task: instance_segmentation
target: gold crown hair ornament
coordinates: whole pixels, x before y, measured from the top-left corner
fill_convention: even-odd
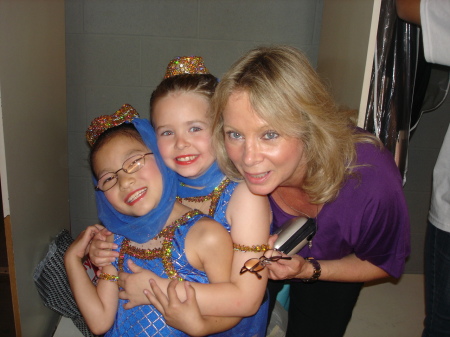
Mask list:
[[[86,138],[90,146],[93,146],[100,135],[109,129],[120,125],[127,121],[131,122],[134,118],[139,118],[139,114],[137,112],[132,106],[128,104],[124,104],[121,108],[111,115],[103,115],[96,118],[92,121],[86,132]]]
[[[170,61],[167,67],[166,72],[164,78],[167,78],[183,74],[209,74],[208,70],[204,64],[203,58],[199,56],[184,56],[182,57],[178,57]]]

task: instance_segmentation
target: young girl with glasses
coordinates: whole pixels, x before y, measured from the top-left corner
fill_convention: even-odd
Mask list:
[[[115,234],[108,237],[117,247],[120,257],[111,265],[105,266],[100,274],[97,286],[92,283],[82,264],[87,247],[98,229],[93,225],[83,231],[65,253],[65,264],[71,288],[79,308],[88,325],[94,334],[102,334],[106,332],[106,336],[186,336],[185,333],[167,325],[162,314],[152,305],[141,306],[126,310],[123,306],[126,301],[119,300],[118,271],[130,271],[125,261],[130,259],[138,266],[151,269],[156,275],[174,280],[184,280],[184,286],[189,296],[196,296],[187,282],[220,283],[220,291],[232,295],[233,289],[229,284],[233,253],[230,235],[221,225],[198,210],[194,210],[176,201],[176,188],[177,180],[174,172],[166,167],[157,148],[156,136],[148,121],[137,118],[137,114],[131,106],[125,105],[112,116],[101,116],[93,121],[87,133],[88,140],[91,145],[90,162],[96,186],[96,195],[99,219]],[[221,326],[220,318],[205,317],[200,321],[191,320],[190,334],[203,335],[211,332],[202,326],[211,318],[217,328]],[[239,319],[229,318],[233,326]],[[217,302],[211,297],[210,302]]]
[[[166,165],[177,173],[178,181],[177,198],[182,204],[198,209],[212,216],[230,232],[234,247],[234,251],[231,281],[236,287],[233,296],[215,291],[214,288],[200,284],[193,284],[201,312],[211,315],[245,317],[237,326],[226,332],[227,336],[265,336],[268,313],[268,303],[264,299],[267,280],[267,271],[260,270],[261,279],[250,273],[240,274],[241,269],[247,260],[261,257],[267,247],[271,217],[270,208],[267,197],[251,193],[245,184],[229,181],[218,167],[212,145],[212,133],[209,117],[209,104],[218,80],[206,70],[200,57],[179,57],[170,62],[164,79],[153,92],[150,103],[151,121],[157,135],[159,150]],[[149,271],[130,265],[133,275],[121,273],[119,283],[125,290],[120,296],[129,300],[126,308],[149,303],[142,290],[149,288],[148,279],[155,279],[158,286],[167,294],[168,281],[157,277]],[[91,260],[98,266],[107,265],[116,255],[110,250],[112,246],[105,242],[94,240],[90,252]],[[175,287],[182,304],[185,298],[183,286],[179,285]],[[217,305],[210,306],[210,298],[215,298]],[[184,327],[182,322],[170,321],[177,326]],[[171,307],[166,306],[163,310],[169,314]]]

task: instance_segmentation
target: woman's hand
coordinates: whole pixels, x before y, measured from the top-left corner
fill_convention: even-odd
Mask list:
[[[269,270],[269,278],[273,280],[282,280],[296,278],[308,278],[309,276],[302,277],[303,271],[308,266],[304,264],[306,261],[301,257],[297,255],[293,255],[291,260],[281,259],[276,262],[272,262],[265,267]],[[283,256],[287,256],[286,254],[282,254]]]
[[[136,306],[151,304],[144,293],[144,289],[148,289],[148,280],[151,279],[158,280],[161,284],[162,287],[167,287],[170,280],[161,278],[149,270],[140,267],[131,260],[127,260],[128,266],[133,273],[131,274],[124,272],[119,273],[118,285],[124,289],[120,291],[119,296],[121,299],[129,301],[124,305],[124,309],[130,309]]]
[[[312,275],[312,271],[308,274],[308,266],[303,258],[297,255],[293,255],[290,260],[285,259],[281,259],[276,262],[272,262],[265,267],[269,270],[269,278],[273,280],[282,280],[296,278],[308,278]],[[269,239],[269,246],[273,247],[278,235],[272,235]],[[279,252],[283,256],[287,256],[286,254]]]
[[[91,243],[89,247],[89,257],[91,262],[96,266],[100,268],[109,265],[119,256],[119,252],[111,250],[113,249],[117,249],[117,244],[110,242],[106,241],[107,237],[114,234],[108,230],[104,227],[100,225],[96,224],[95,226],[98,230]]]

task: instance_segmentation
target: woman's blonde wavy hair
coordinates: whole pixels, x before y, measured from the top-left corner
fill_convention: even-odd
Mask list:
[[[227,155],[224,144],[223,121],[223,112],[232,93],[239,91],[247,92],[252,106],[258,116],[264,120],[278,133],[299,138],[304,145],[304,152],[307,162],[307,169],[305,179],[300,187],[307,193],[312,203],[325,203],[336,198],[343,183],[352,173],[356,158],[355,143],[362,142],[380,144],[376,137],[365,133],[355,132],[355,111],[339,109],[328,90],[303,53],[290,46],[258,47],[250,51],[233,64],[231,68],[220,81],[212,100],[213,142],[220,167],[229,178],[242,181],[242,177]]]

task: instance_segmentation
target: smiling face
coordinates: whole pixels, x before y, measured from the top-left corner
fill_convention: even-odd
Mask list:
[[[209,105],[208,99],[198,93],[180,92],[171,93],[166,96],[159,99],[154,105],[152,112],[152,123],[156,132],[158,141],[158,147],[165,164],[174,171],[183,176],[189,178],[196,178],[205,173],[215,160],[211,142],[211,129],[207,116]]]
[[[264,120],[257,115],[250,103],[248,93],[244,91],[237,91],[231,94],[223,112],[225,143],[227,154],[245,180],[252,193],[265,195],[271,193],[279,186],[300,186],[305,174],[305,163],[303,147],[303,143],[297,138],[285,135],[281,132],[275,130]]]
[[[123,214],[133,216],[143,216],[156,207],[160,201],[163,189],[162,176],[155,160],[152,154],[145,156],[145,165],[138,171],[129,175],[122,170],[118,172],[118,181],[113,187],[104,193],[106,198],[117,211]],[[120,169],[125,161],[129,158],[136,155],[141,155],[151,152],[144,144],[129,136],[119,134],[105,142],[98,150],[93,158],[93,166],[96,177],[100,178],[108,172],[115,172]]]

